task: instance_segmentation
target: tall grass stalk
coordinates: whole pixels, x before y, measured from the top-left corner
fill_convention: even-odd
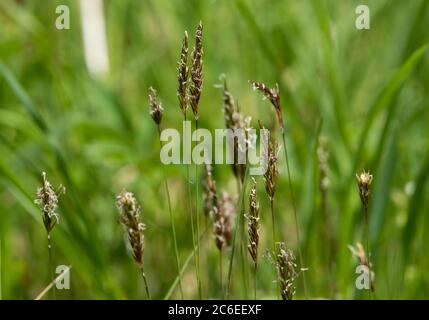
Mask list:
[[[240,255],[241,273],[244,290],[245,297],[247,298],[248,286],[248,277],[246,265],[245,242],[245,236],[244,219],[241,219],[240,224],[236,225],[236,229],[239,229],[239,238],[238,242],[240,247]],[[240,210],[236,214],[241,215],[245,205],[244,202],[244,195],[242,198],[240,194],[244,194],[244,186],[240,179],[241,178],[237,178],[239,187],[239,192],[238,194],[242,202],[239,204]]]
[[[232,279],[232,269],[235,253],[236,244],[237,240],[238,227],[237,226],[234,230],[233,239],[230,257],[229,260],[227,278],[227,282],[225,288],[224,299],[226,300],[228,298],[230,291]],[[244,205],[244,195],[247,183],[247,179],[249,168],[247,165],[246,170],[244,177],[243,185],[240,196],[239,205],[239,210],[237,210],[235,225],[238,226],[241,224],[243,205]]]
[[[149,90],[149,94],[150,114],[155,123],[157,127],[158,136],[160,145],[160,150],[162,150],[163,146],[161,139],[161,123],[163,115],[164,110],[161,103],[157,101],[156,91],[151,87]],[[168,206],[171,223],[173,242],[177,271],[179,275],[180,272],[180,259],[179,254],[176,234],[175,221],[171,206],[171,200],[169,188],[166,176],[164,172],[164,184],[167,197]],[[179,285],[181,297],[183,300],[183,291],[181,282],[180,280]]]
[[[194,211],[192,203],[192,199],[191,188],[192,182],[190,179],[190,165],[186,163],[186,174],[187,194],[188,208],[190,212],[191,220],[191,227],[192,239],[193,247],[199,248],[199,246],[197,246],[197,242],[196,238],[199,236],[195,234],[195,226]],[[199,264],[197,254],[194,254],[194,260],[196,277],[198,288],[199,286],[200,281]],[[186,122],[187,121],[186,110],[184,113],[184,121]],[[200,299],[202,298],[201,293],[199,290],[199,295]]]
[[[301,269],[305,269],[305,264],[303,258],[301,247],[298,217],[297,214],[297,207],[292,185],[288,153],[285,135],[285,125],[282,108],[281,108],[279,87],[277,83],[274,88],[268,88],[264,83],[251,81],[250,82],[252,85],[253,90],[259,91],[263,94],[265,98],[269,100],[275,110],[282,138],[284,152],[287,170],[289,186],[290,193],[293,207],[294,215],[296,236],[297,240],[299,257],[301,266]],[[303,281],[305,297],[308,298],[306,280],[305,272],[303,275]]]
[[[246,129],[246,120],[243,116],[231,93],[228,88],[226,78],[224,78],[223,93],[223,109],[225,125],[225,129],[236,130],[241,130]],[[238,199],[240,196],[243,185],[243,180],[247,165],[238,163],[239,153],[241,152],[239,144],[241,143],[238,138],[235,137],[232,142],[234,161],[232,165],[232,170],[236,180]],[[244,220],[241,221],[243,222],[235,227],[241,229],[239,232],[240,239],[238,240],[240,244],[240,261],[242,269],[241,274],[245,293],[248,293],[248,280],[245,247],[245,241],[246,237],[245,235]],[[246,141],[248,138],[246,135]],[[247,146],[247,140],[246,142],[246,148]],[[243,208],[244,204],[242,204]]]
[[[171,222],[172,233],[174,248],[175,253],[176,263],[178,274],[180,273],[181,266],[179,253],[178,246],[176,231],[175,223],[175,219],[172,211],[171,202],[170,192],[166,176],[164,174],[164,181],[165,189],[167,197],[169,213]],[[179,288],[181,297],[183,300],[183,290],[181,280],[179,280]],[[159,124],[158,126],[158,130],[159,138],[161,138],[161,130]],[[160,146],[162,149],[163,145],[161,139],[160,140]]]
[[[203,28],[202,22],[200,20],[195,33],[195,45],[191,54],[191,63],[190,76],[191,83],[189,89],[189,101],[195,117],[195,126],[197,132],[199,127],[198,123],[199,117],[199,103],[203,87],[203,46],[202,44]],[[197,243],[197,254],[196,252],[197,270],[198,275],[197,277],[199,297],[202,299],[202,288],[200,272],[200,243],[199,220],[199,187],[198,168],[198,164],[195,162],[195,172],[196,194],[195,205],[196,203],[196,229],[197,235],[196,239]]]
[[[201,281],[200,264],[200,241],[199,234],[200,236],[200,231],[199,224],[200,226],[199,217],[199,184],[198,169],[198,165],[199,164],[195,163],[195,178],[196,192],[195,203],[196,207],[195,211],[196,219],[196,224],[197,246],[197,253],[196,257],[198,270],[198,290],[200,299],[202,299],[202,285]],[[195,120],[196,131],[198,132],[198,117],[196,117]]]
[[[291,196],[293,207],[294,215],[295,227],[297,242],[298,252],[300,261],[301,269],[305,269],[305,265],[302,253],[301,246],[298,216],[297,215],[297,211],[296,202],[293,190],[291,179],[291,175],[290,171],[289,160],[285,135],[284,124],[281,128],[281,132],[284,152],[287,170],[288,176],[289,188]],[[304,271],[302,276],[303,280],[304,292],[306,298],[308,298],[308,294],[306,280],[306,274]]]
[[[369,172],[364,171],[361,173],[356,175],[359,191],[360,198],[363,206],[364,218],[363,238],[364,238],[366,248],[365,248],[367,255],[367,265],[369,273],[369,296],[372,300],[373,287],[372,282],[371,276],[372,278],[371,262],[369,240],[369,231],[368,233],[369,228],[368,209],[371,192],[370,190],[373,177]]]

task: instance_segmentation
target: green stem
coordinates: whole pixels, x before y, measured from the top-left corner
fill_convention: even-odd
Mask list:
[[[254,265],[254,300],[257,300],[257,262],[255,262]]]
[[[290,169],[289,160],[286,142],[284,124],[281,128],[281,132],[285,157],[288,177],[290,191],[293,207],[295,224],[296,236],[298,244],[298,250],[301,268],[305,268],[305,266],[301,249],[300,234],[299,229],[299,225],[297,213],[296,203],[292,186]],[[307,300],[308,298],[307,288],[306,281],[306,277],[305,272],[302,273],[303,277],[304,293]]]
[[[168,206],[171,223],[172,232],[174,247],[176,261],[177,271],[179,275],[181,267],[180,261],[176,232],[174,216],[172,211],[171,204],[171,200],[169,188],[166,175],[164,173],[164,183],[167,196]],[[160,138],[161,138],[161,129],[159,124],[158,127],[157,125],[160,142],[160,147],[162,150],[163,144]],[[183,292],[181,280],[179,282],[179,286],[181,297],[182,300],[183,298]]]
[[[144,273],[144,268],[142,265],[140,268],[142,278],[143,278],[146,294],[148,299],[151,300],[151,297],[148,284],[145,272]]]
[[[226,299],[228,298],[229,292],[231,286],[232,276],[232,269],[233,261],[235,253],[235,247],[237,236],[237,230],[240,228],[236,227],[234,231],[233,238],[231,253],[229,261],[227,280],[227,284],[225,288],[225,292],[224,297]],[[244,193],[245,187],[247,183],[247,179],[249,168],[249,166],[247,166],[243,184],[243,188],[241,194],[240,193],[239,209],[237,212],[236,218],[235,225],[238,226],[241,224],[241,219],[242,213],[241,215],[244,199]]]
[[[200,243],[199,216],[199,184],[198,169],[198,165],[199,164],[195,163],[195,175],[196,193],[196,197],[195,201],[196,207],[196,221],[197,243],[197,251],[196,260],[197,260],[198,286],[199,298],[202,299],[202,287],[200,273]],[[198,119],[196,116],[195,123],[196,127],[196,131],[198,131]]]
[[[274,198],[272,199],[270,199],[271,218],[272,220],[272,230],[273,250],[275,253],[275,246],[276,240],[275,229],[276,231],[275,224],[275,217],[274,202]]]
[[[189,164],[186,164],[187,195],[188,201],[188,208],[190,212],[191,218],[191,223],[192,243],[194,249],[196,245],[194,222],[194,215],[192,203],[191,189],[191,185],[189,168]],[[197,283],[199,283],[199,271],[197,258],[195,254],[193,254],[194,258],[195,269],[196,275]],[[187,121],[187,116],[185,111],[184,116],[184,121]]]
[[[371,301],[373,299],[372,292],[372,285],[371,272],[372,274],[369,246],[369,231],[368,233],[369,228],[368,209],[365,205],[364,210],[364,225],[365,223],[364,230],[364,237],[366,244],[366,250],[368,263],[369,279],[369,297]]]
[[[186,259],[181,269],[179,274],[174,281],[167,292],[167,293],[164,298],[164,300],[169,300],[172,295],[179,281],[179,280],[183,275],[192,258],[194,257],[196,251],[196,247],[194,244],[193,249],[189,255]],[[209,230],[209,227],[206,227],[206,228],[200,237],[202,240],[205,235],[206,235],[208,230]]]
[[[56,299],[56,286],[54,268],[52,254],[52,248],[50,234],[49,232],[47,235],[48,246],[49,262],[49,268],[51,275],[51,280],[48,282],[52,281],[54,282],[53,285],[53,296],[55,301]]]
[[[237,241],[239,241],[240,249],[241,271],[242,278],[244,290],[244,298],[247,299],[248,287],[249,287],[248,282],[247,266],[246,257],[246,237],[244,219],[241,219],[241,225],[236,227],[241,229],[239,233],[240,239]],[[241,179],[237,177],[238,194],[241,195],[243,189],[243,185]],[[240,204],[242,209],[238,212],[240,215],[245,207],[244,201],[244,197],[241,199],[242,203]]]

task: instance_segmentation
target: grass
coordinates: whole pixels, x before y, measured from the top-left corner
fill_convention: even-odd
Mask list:
[[[201,19],[204,25],[204,87],[200,101],[198,127],[212,130],[223,127],[222,96],[218,88],[220,74],[227,74],[228,85],[243,114],[268,125],[276,115],[269,104],[249,89],[248,79],[262,80],[271,85],[279,82],[291,175],[288,180],[286,163],[280,160],[276,188],[276,237],[295,252],[301,247],[309,298],[355,298],[354,273],[356,263],[346,246],[361,241],[364,225],[361,202],[356,190],[355,173],[370,169],[374,177],[368,213],[369,244],[376,281],[376,298],[420,299],[429,296],[429,279],[426,274],[429,258],[424,249],[429,237],[426,213],[428,209],[429,143],[427,132],[429,97],[428,23],[429,7],[426,0],[409,1],[367,0],[371,15],[371,30],[357,31],[354,26],[356,1],[313,0],[308,2],[258,1],[105,1],[105,9],[110,62],[110,71],[105,79],[94,80],[87,72],[83,55],[78,1],[64,0],[71,12],[71,30],[54,29],[56,1],[0,2],[0,249],[0,296],[4,299],[32,299],[47,286],[46,271],[46,239],[39,209],[34,203],[34,193],[40,182],[40,172],[46,171],[53,185],[65,184],[68,194],[60,199],[61,220],[51,235],[55,247],[54,264],[73,265],[70,290],[57,290],[59,299],[141,299],[145,294],[129,256],[118,221],[118,213],[112,198],[125,187],[131,189],[141,202],[145,231],[145,261],[152,298],[180,298],[180,281],[184,298],[199,298],[194,261],[196,249],[200,248],[198,268],[204,298],[219,298],[219,253],[211,236],[211,226],[192,239],[190,232],[197,233],[196,216],[202,213],[201,184],[198,205],[196,195],[197,176],[190,186],[185,166],[165,166],[160,163],[158,134],[147,112],[147,89],[152,85],[157,88],[165,110],[162,127],[181,129],[183,114],[177,104],[177,62],[184,30],[193,31]],[[271,247],[270,203],[264,192],[264,182],[257,178],[260,207],[260,238],[257,271],[257,298],[276,298],[272,283],[275,278],[272,265],[264,256],[264,250]],[[223,249],[223,287],[229,298],[242,298],[246,295],[242,269],[252,276],[253,263],[246,251],[243,264],[238,250],[245,239],[237,237],[235,247]],[[248,197],[248,190],[238,193],[230,165],[215,165],[215,178],[219,190],[226,190],[241,203]],[[318,143],[320,136],[326,140],[328,190],[325,197],[320,194]],[[289,190],[289,181],[293,187],[300,230],[300,244],[296,240],[293,202]],[[180,265],[179,276],[171,226],[172,221],[175,225]],[[295,299],[305,299],[301,275],[297,278]],[[173,215],[169,214],[163,178],[167,177]],[[330,225],[328,237],[321,196],[326,206]],[[240,225],[243,218],[240,213],[235,224]],[[245,206],[237,212],[245,213]]]

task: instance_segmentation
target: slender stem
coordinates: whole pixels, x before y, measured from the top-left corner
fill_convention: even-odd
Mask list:
[[[55,277],[53,261],[52,254],[52,250],[50,234],[48,232],[47,237],[48,246],[49,262],[49,268],[51,275],[51,281],[54,281],[53,294],[54,300],[56,300],[56,288]]]
[[[233,240],[230,258],[229,261],[227,280],[227,284],[225,288],[225,299],[229,298],[228,297],[232,279],[232,268],[235,251],[235,247],[237,236],[238,228],[235,228],[233,235]],[[242,211],[244,199],[244,193],[245,187],[247,183],[247,179],[249,168],[249,166],[247,166],[245,176],[244,178],[243,189],[240,195],[239,208],[238,213],[236,216],[235,226],[239,226],[241,222]]]
[[[188,207],[190,212],[191,218],[191,223],[192,243],[194,249],[196,245],[194,222],[194,215],[192,203],[191,189],[191,185],[189,168],[189,164],[186,164],[186,171],[187,189]],[[198,259],[196,255],[194,255],[194,260],[195,268],[197,283],[199,283],[199,276]],[[185,111],[184,116],[184,121],[187,121],[187,116]]]
[[[61,281],[70,270],[72,267],[70,264],[66,270],[65,270],[60,274],[52,281],[48,284],[48,286],[39,293],[34,300],[41,300],[48,291],[53,287],[54,287],[57,282]]]
[[[368,209],[365,205],[364,208],[364,225],[365,223],[364,230],[364,236],[366,244],[366,248],[368,264],[369,278],[369,296],[371,300],[373,299],[372,294],[372,285],[371,272],[372,274],[371,265],[370,255],[369,244],[369,234],[368,230],[369,228],[368,213]]]
[[[142,265],[140,268],[142,278],[143,278],[146,294],[148,299],[151,300],[151,297],[148,284],[146,276],[144,269],[144,268]]]
[[[299,225],[297,213],[296,203],[292,186],[290,170],[289,160],[286,142],[284,124],[281,128],[281,132],[285,157],[288,176],[289,186],[292,201],[294,213],[295,226],[297,242],[298,242],[298,250],[301,267],[301,268],[305,268],[305,266],[301,249],[300,234],[299,229]],[[302,273],[303,277],[304,293],[307,300],[308,298],[306,281],[306,277],[305,272]]]
[[[195,202],[196,206],[196,221],[197,243],[197,256],[198,278],[198,290],[200,299],[202,299],[202,287],[200,273],[200,241],[199,234],[200,236],[199,223],[199,186],[198,169],[198,165],[199,164],[195,163],[195,172],[196,194]],[[198,131],[198,117],[196,117],[195,122],[196,127],[196,131]]]
[[[244,289],[244,299],[248,299],[247,293],[249,292],[248,287],[248,275],[246,265],[247,267],[246,259],[245,240],[245,236],[243,232],[241,232],[241,241],[239,241],[240,247],[241,267],[242,267],[241,271]],[[240,228],[244,229],[243,226]],[[241,214],[241,213],[242,212],[238,213]]]
[[[166,175],[164,173],[164,183],[167,197],[169,213],[170,216],[172,232],[174,247],[176,261],[177,271],[179,275],[180,271],[181,267],[177,241],[175,223],[174,217],[171,206],[171,200],[169,188]],[[161,140],[161,129],[159,123],[157,127],[158,130],[160,145],[161,150],[163,146],[163,144]],[[183,298],[183,292],[181,280],[179,278],[179,286],[181,297],[182,300]]]
[[[254,265],[254,300],[258,299],[257,298],[257,262],[255,262]]]
[[[248,287],[248,280],[246,256],[246,239],[244,219],[242,219],[240,225],[236,228],[240,228],[239,235],[240,239],[238,240],[239,242],[240,248],[241,272],[244,290],[245,299],[247,299]],[[240,178],[238,176],[237,178],[238,193],[240,196],[243,191],[244,193],[244,187]],[[244,197],[241,198],[242,203],[240,204],[241,206],[241,210],[237,213],[241,215],[245,205],[244,202]]]
[[[273,244],[272,242],[273,248],[273,252],[275,252],[275,246],[276,240],[275,229],[276,231],[275,224],[275,217],[274,202],[274,198],[272,199],[270,199],[271,219],[272,217],[272,236]]]
[[[193,249],[186,259],[181,269],[180,273],[176,278],[170,287],[167,293],[164,298],[164,300],[168,300],[172,295],[179,281],[179,280],[183,275],[190,261],[194,256],[196,252],[196,247],[194,244]],[[208,225],[201,235],[200,237],[201,241],[207,233],[209,229]]]

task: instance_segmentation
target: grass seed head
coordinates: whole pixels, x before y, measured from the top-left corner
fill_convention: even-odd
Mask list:
[[[125,191],[122,191],[116,198],[117,202],[117,206],[120,212],[120,221],[123,226],[125,231],[127,232],[129,243],[132,249],[133,257],[136,263],[142,268],[144,260],[143,258],[144,248],[144,235],[145,225],[140,222],[140,214],[141,208],[133,193]]]
[[[296,270],[297,266],[295,262],[296,260],[291,250],[287,249],[284,242],[278,242],[276,248],[277,249],[276,256],[276,262],[277,276],[281,294],[283,300],[292,300],[295,293],[295,289],[294,282],[298,274]]]
[[[265,185],[267,194],[271,202],[274,201],[274,197],[276,188],[276,179],[278,175],[278,167],[277,165],[278,161],[278,157],[279,147],[277,142],[270,138],[266,147],[264,158],[265,156],[267,163],[267,169],[264,175]]]
[[[177,94],[179,101],[180,107],[183,114],[185,114],[187,110],[188,106],[188,79],[189,75],[188,58],[188,50],[189,52],[188,43],[188,35],[185,30],[184,37],[182,42],[182,46],[180,59],[178,62],[178,85]]]
[[[248,250],[254,262],[257,263],[258,252],[259,238],[259,230],[260,226],[259,221],[259,202],[257,201],[256,188],[256,180],[252,179],[253,183],[250,191],[249,198],[249,213],[245,216],[248,221],[248,234],[249,238]]]
[[[373,176],[368,172],[364,171],[361,173],[356,175],[359,191],[360,198],[365,209],[367,211],[368,207],[370,196],[370,188],[373,178]]]
[[[279,88],[277,82],[275,87],[270,89],[265,84],[260,82],[250,81],[251,84],[254,91],[260,91],[264,96],[264,98],[269,100],[275,109],[278,121],[280,127],[283,128],[283,119],[280,101],[280,97]]]
[[[227,86],[226,79],[224,83],[223,102],[223,108],[225,123],[225,128],[232,130],[242,130],[245,135],[243,138],[244,141],[240,143],[238,137],[234,135],[233,146],[234,162],[232,165],[233,172],[235,177],[239,179],[243,183],[246,169],[246,164],[238,163],[239,152],[247,152],[245,148],[249,146],[247,133],[250,128],[250,120],[245,119],[239,109],[238,105],[235,103],[234,99]]]
[[[190,99],[190,103],[196,120],[198,120],[198,106],[203,86],[203,49],[202,42],[203,28],[201,20],[197,28],[195,35],[195,46],[193,49],[191,57],[192,58],[191,73]]]
[[[35,202],[40,208],[42,212],[44,225],[47,232],[49,234],[57,223],[59,223],[60,216],[57,212],[58,204],[58,199],[61,194],[65,193],[65,188],[62,186],[60,186],[58,191],[55,191],[50,183],[47,179],[47,176],[45,172],[42,173],[43,182],[42,186],[37,189]]]
[[[155,123],[159,126],[161,122],[164,111],[164,110],[161,103],[157,101],[157,97],[156,90],[151,87],[149,89],[149,96],[150,114]]]
[[[217,206],[213,208],[214,229],[214,233],[216,245],[220,251],[225,246],[229,247],[232,243],[234,226],[235,208],[233,201],[229,194],[226,192],[222,192]]]

